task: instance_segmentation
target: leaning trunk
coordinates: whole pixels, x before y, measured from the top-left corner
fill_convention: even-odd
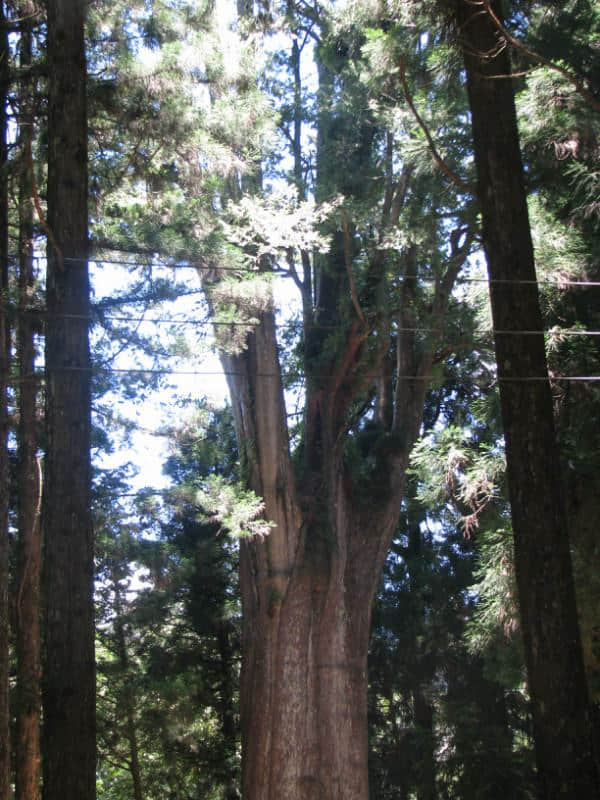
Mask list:
[[[90,309],[87,252],[87,144],[84,24],[86,3],[82,0],[49,0],[48,5],[48,217],[47,330],[46,334],[47,436],[46,477],[44,490],[45,584],[44,769],[44,800],[90,800],[95,797],[95,694],[93,568],[93,539],[90,506],[90,363],[88,331]]]
[[[516,571],[523,636],[532,707],[541,799],[592,797],[600,791],[592,750],[588,697],[582,659],[561,478],[546,360],[521,158],[512,83],[509,78],[496,78],[511,73],[507,46],[484,3],[471,4],[461,0],[457,6],[464,47],[485,248],[488,264],[503,423],[506,445],[507,471],[513,521]],[[541,333],[523,338],[510,332],[534,329]],[[498,15],[499,3],[492,3],[492,10]]]

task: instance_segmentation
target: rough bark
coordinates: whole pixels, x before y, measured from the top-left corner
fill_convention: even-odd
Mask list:
[[[495,342],[507,460],[507,472],[513,520],[516,574],[529,685],[532,702],[540,798],[598,797],[600,790],[592,749],[588,698],[582,658],[561,479],[543,337],[496,334]],[[488,263],[493,321],[497,331],[542,330],[542,325],[521,160],[513,87],[510,79],[487,79],[489,75],[508,75],[511,69],[506,45],[482,3],[460,2],[456,5],[466,68],[485,249]]]
[[[242,540],[240,550],[240,584],[243,608],[241,697],[242,789],[245,800],[368,800],[367,735],[367,659],[372,601],[399,516],[408,456],[419,433],[428,381],[439,344],[439,332],[453,281],[470,248],[470,237],[453,232],[449,258],[441,264],[424,324],[431,333],[418,339],[413,326],[419,287],[401,277],[414,274],[420,259],[413,247],[386,260],[383,247],[368,248],[351,209],[354,198],[360,207],[378,175],[385,190],[384,202],[372,207],[380,242],[398,223],[410,174],[395,174],[393,152],[381,167],[376,126],[364,97],[350,108],[345,97],[363,90],[355,84],[343,91],[344,48],[334,48],[340,71],[325,57],[317,56],[316,164],[315,198],[321,203],[342,192],[351,201],[327,227],[332,247],[327,255],[288,251],[288,265],[302,298],[303,330],[301,347],[304,371],[305,411],[301,441],[291,456],[273,311],[256,309],[258,321],[241,352],[221,354],[229,385],[242,466],[250,489],[263,498],[266,518],[276,524],[267,537]],[[293,141],[294,179],[303,197],[301,47],[292,46],[291,63],[294,88]],[[349,454],[360,440],[364,451],[363,467],[355,470]],[[323,39],[327,34],[325,15],[318,22]],[[390,292],[399,308],[388,309]],[[206,289],[210,303],[212,288],[207,282]]]
[[[44,760],[44,799],[49,800],[88,800],[95,797],[95,691],[92,521],[90,510],[90,361],[88,337],[89,297],[87,218],[87,139],[84,22],[86,3],[82,0],[48,0],[48,244],[46,366],[46,400],[47,446],[43,512],[45,543],[44,583],[45,597]]]
[[[245,354],[225,358],[240,443],[247,462],[250,486],[265,499],[265,515],[278,526],[262,541],[241,542],[241,583],[243,610],[243,659],[241,699],[244,798],[259,800],[325,798],[335,800],[351,797],[360,800],[368,798],[367,759],[367,657],[371,606],[381,567],[397,522],[408,451],[417,434],[423,402],[423,385],[404,417],[409,431],[401,452],[390,463],[388,493],[378,509],[363,507],[353,499],[358,492],[343,464],[342,443],[329,431],[330,452],[322,451],[319,469],[312,471],[309,483],[295,477],[289,453],[272,315],[268,315],[250,337]],[[332,398],[320,397],[321,409]]]
[[[8,800],[10,793],[11,766],[10,761],[9,656],[9,596],[8,592],[9,570],[8,508],[9,504],[8,441],[8,398],[7,394],[9,375],[9,328],[6,304],[8,300],[8,191],[6,166],[8,161],[7,136],[7,118],[6,107],[9,84],[8,62],[9,52],[4,1],[0,3],[0,800]]]
[[[19,189],[19,306],[17,353],[21,380],[19,393],[18,470],[19,499],[18,504],[18,576],[16,596],[17,686],[15,790],[17,800],[37,800],[41,793],[40,724],[41,716],[41,632],[40,628],[41,538],[41,464],[37,458],[37,384],[29,376],[33,376],[36,356],[32,318],[29,312],[34,290],[34,243],[31,158],[33,128],[32,87],[25,78],[19,88],[22,118],[19,137],[22,161]],[[31,31],[24,23],[19,46],[21,67],[25,70],[31,65]],[[24,7],[20,16],[25,17],[27,11]]]
[[[268,312],[248,339],[243,353],[222,357],[228,380],[240,448],[250,487],[265,500],[265,516],[277,525],[265,539],[241,542],[240,579],[243,606],[241,716],[243,760],[242,791],[246,800],[308,800],[312,798],[367,800],[368,794],[367,745],[367,658],[372,600],[398,518],[408,455],[419,431],[427,382],[436,348],[432,338],[417,356],[412,335],[398,336],[395,403],[390,427],[384,433],[368,489],[358,483],[343,459],[350,403],[371,379],[357,368],[365,337],[356,321],[350,323],[345,347],[307,385],[304,458],[295,470],[290,454],[273,314]],[[438,287],[433,313],[441,313],[460,257]],[[330,257],[345,290],[346,267],[335,253]],[[333,302],[337,302],[336,291],[329,292]]]

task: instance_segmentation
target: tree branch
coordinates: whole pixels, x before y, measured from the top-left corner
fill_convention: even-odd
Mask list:
[[[349,283],[352,301],[358,317],[363,325],[367,325],[365,316],[361,308],[355,283],[352,269],[351,240],[349,221],[346,211],[342,208],[342,221],[344,237],[344,254],[345,262]]]
[[[537,61],[560,74],[573,85],[576,90],[596,111],[600,111],[600,101],[584,84],[582,79],[572,72],[531,49],[514,37],[510,33],[496,14],[491,6],[490,0],[478,0],[477,4],[481,4],[492,21],[498,30],[509,44],[517,50],[533,60]]]
[[[405,63],[403,57],[399,62],[400,80],[405,98],[414,117],[424,133],[434,160],[440,169],[461,191],[476,196],[476,190],[474,186],[467,183],[451,169],[438,152],[432,137],[424,121],[417,110],[410,92],[405,72]]]

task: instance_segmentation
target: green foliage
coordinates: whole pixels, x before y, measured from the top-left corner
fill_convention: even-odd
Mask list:
[[[220,475],[209,475],[203,482],[202,487],[193,493],[193,501],[200,510],[200,518],[219,526],[217,533],[225,533],[236,538],[251,537],[255,536],[262,537],[267,536],[275,524],[263,518],[264,502],[252,491],[243,489],[239,485],[230,483]]]
[[[197,489],[174,491],[166,507],[141,499],[135,516],[144,523],[126,525],[121,509],[110,503],[110,497],[100,492],[97,525],[103,536],[99,539],[98,712],[99,746],[98,791],[100,797],[131,798],[131,741],[134,736],[139,754],[142,791],[149,800],[173,796],[234,797],[239,767],[236,703],[239,661],[238,606],[235,575],[237,552],[222,530],[246,531],[249,524],[255,534],[268,524],[254,519],[261,502],[231,485],[236,469],[237,456],[230,416],[201,404],[183,427],[172,434],[176,444],[167,465],[168,473],[182,483],[203,485],[202,501],[215,503],[209,514],[199,515]],[[116,476],[103,481],[114,493]]]
[[[482,532],[478,545],[477,565],[474,571],[475,582],[469,590],[476,599],[473,614],[466,627],[466,640],[469,651],[474,654],[485,653],[485,674],[507,685],[519,686],[524,681],[523,664],[523,655],[521,647],[514,567],[512,530],[489,528]]]
[[[443,509],[449,498],[453,498],[457,508],[465,512],[460,515],[460,522],[466,536],[470,536],[479,525],[480,517],[489,510],[489,506],[500,501],[500,508],[505,505],[498,493],[498,482],[502,478],[505,467],[503,456],[497,445],[478,442],[470,431],[452,425],[426,436],[415,446],[411,458],[412,466],[422,482],[419,487],[418,496],[420,502],[433,509]]]
[[[377,388],[363,377],[393,365],[400,336],[413,332],[415,364],[439,327],[442,331],[424,414],[424,435],[413,455],[406,502],[375,610],[370,662],[370,720],[372,784],[377,798],[424,796],[433,768],[438,795],[459,800],[533,797],[531,742],[515,601],[511,538],[497,394],[493,389],[491,325],[485,284],[459,284],[444,318],[435,315],[436,289],[452,265],[452,241],[477,235],[477,205],[441,173],[400,78],[403,69],[411,99],[446,164],[466,182],[473,183],[473,165],[460,52],[448,44],[447,22],[437,3],[348,2],[343,8],[288,6],[281,20],[247,21],[242,42],[217,19],[209,2],[163,2],[94,4],[90,18],[94,242],[167,262],[197,263],[212,310],[219,350],[239,356],[262,315],[273,310],[274,273],[288,273],[302,292],[307,329],[292,323],[280,337],[288,386],[302,404],[302,372],[322,390],[342,359],[359,305],[369,328],[347,390],[354,395],[345,412],[344,470],[357,495],[377,505],[387,492],[387,454],[402,446],[406,431],[390,434],[379,418]],[[235,574],[237,538],[270,535],[260,498],[242,488],[231,417],[201,404],[184,424],[168,431],[175,445],[166,467],[176,487],[163,504],[149,494],[130,518],[124,509],[100,517],[99,657],[100,797],[131,797],[126,709],[132,697],[146,797],[223,796],[238,779],[237,682],[239,663],[239,612]],[[594,302],[561,281],[598,278],[598,122],[570,83],[548,67],[523,65],[515,52],[515,68],[530,72],[520,82],[519,111],[538,275],[560,283],[543,290],[550,369],[560,375],[598,373],[597,339],[573,334],[597,329],[600,321]],[[598,393],[594,387],[555,385],[556,408],[565,465],[586,663],[594,696],[598,698],[598,584],[596,431]],[[590,2],[519,5],[511,24],[539,51],[583,75],[588,86],[597,69],[598,12]],[[261,29],[273,23],[288,51],[290,33],[308,56],[308,39],[315,40],[313,75],[296,93],[290,52],[274,53],[257,82]],[[122,345],[154,353],[157,365],[172,349],[134,329],[108,325],[97,352],[108,359]],[[156,280],[149,265],[113,303],[161,300],[188,287]],[[305,426],[299,411],[294,443],[301,473]],[[132,377],[125,394],[143,400],[144,383]],[[283,154],[302,123],[301,153]],[[104,478],[105,488],[125,489],[125,475]],[[283,175],[294,189],[272,190]],[[127,663],[123,662],[118,626],[124,634]],[[399,200],[393,221],[389,197]]]

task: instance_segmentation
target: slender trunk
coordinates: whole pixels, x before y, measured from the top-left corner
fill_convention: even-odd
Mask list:
[[[417,771],[417,800],[436,800],[436,771],[435,754],[434,711],[431,703],[427,697],[427,688],[434,683],[434,673],[431,656],[423,652],[423,648],[419,641],[422,637],[417,635],[412,644],[415,661],[413,668],[414,683],[412,689],[412,693],[415,733],[420,756]],[[426,519],[426,514],[422,508],[408,501],[406,519],[407,523],[408,545],[406,560],[409,571],[412,590],[418,599],[419,607],[418,611],[422,626],[426,624],[426,611],[423,596],[427,588],[423,579],[423,534],[421,526]],[[416,496],[416,486],[410,485],[410,499]]]
[[[44,744],[44,800],[90,800],[95,797],[95,682],[93,579],[93,537],[90,504],[90,409],[91,391],[88,322],[90,310],[87,253],[87,137],[84,26],[86,3],[82,0],[48,0],[48,244],[46,366],[47,395],[46,402],[47,445],[44,508],[45,555],[44,570],[45,607]]]
[[[224,777],[224,800],[239,800],[240,796],[237,786],[238,776],[235,764],[238,735],[238,727],[236,722],[234,694],[235,690],[234,663],[234,653],[231,640],[233,626],[230,621],[224,620],[219,625],[216,633],[220,663],[221,728],[225,752],[226,770]]]
[[[9,73],[9,48],[4,1],[0,0],[0,800],[8,800],[11,794],[11,757],[10,734],[9,679],[9,531],[8,527],[9,489],[8,434],[9,429],[8,408],[8,388],[10,361],[10,335],[7,310],[8,297],[8,188],[7,167],[8,163],[7,130],[8,120],[6,111],[10,80]]]
[[[124,692],[123,697],[126,720],[125,730],[129,747],[130,763],[130,772],[132,777],[133,793],[133,800],[143,800],[143,796],[136,723],[135,718],[135,693],[129,678],[130,665],[124,626],[120,587],[117,578],[113,576],[113,588],[115,600],[115,628],[117,652],[124,682]]]
[[[543,335],[522,338],[498,333],[495,339],[514,533],[516,574],[529,685],[532,699],[536,753],[541,799],[597,797],[600,790],[592,749],[589,706],[582,658],[560,471],[554,427],[552,400],[547,374]],[[510,73],[510,65],[506,45],[482,5],[459,0],[457,8],[464,49],[485,248],[487,256],[494,327],[497,331],[542,329],[542,325],[525,191],[512,83],[509,79],[491,79],[487,76]],[[499,15],[499,2],[492,5]]]
[[[434,715],[433,708],[426,696],[423,683],[419,683],[413,690],[414,721],[420,749],[420,761],[418,774],[417,795],[419,800],[436,800],[436,776],[434,722]]]
[[[17,633],[17,709],[15,783],[17,800],[39,800],[41,787],[40,725],[41,713],[41,643],[40,620],[41,542],[41,465],[37,458],[37,388],[35,380],[26,378],[34,374],[35,348],[32,319],[28,312],[34,292],[34,241],[32,197],[32,138],[33,134],[32,89],[29,80],[24,80],[20,92],[23,118],[20,129],[20,143],[23,162],[19,186],[19,283],[18,356],[21,380],[19,396],[18,468],[19,499],[18,524],[18,578],[16,611]],[[31,65],[31,30],[24,25],[19,47],[21,67],[25,70]]]

